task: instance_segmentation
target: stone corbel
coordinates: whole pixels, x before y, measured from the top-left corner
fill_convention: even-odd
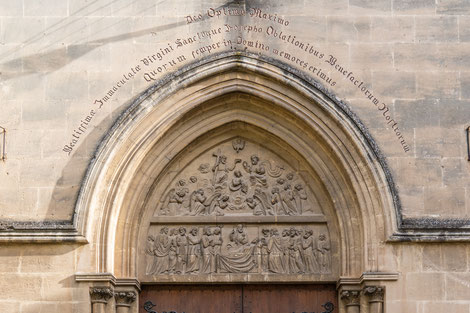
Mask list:
[[[132,305],[135,301],[137,297],[137,293],[134,291],[116,291],[114,295],[116,303],[116,313],[131,313],[130,309]]]
[[[358,290],[343,290],[340,295],[341,299],[343,302],[346,308],[346,313],[360,313],[360,300],[361,292]]]
[[[113,297],[114,292],[112,288],[110,287],[90,287],[90,290],[89,290],[92,307],[92,313],[105,313],[106,311],[106,307],[110,298]]]
[[[367,297],[369,305],[369,313],[383,313],[384,293],[384,287],[376,286],[366,286],[363,290],[363,294]]]

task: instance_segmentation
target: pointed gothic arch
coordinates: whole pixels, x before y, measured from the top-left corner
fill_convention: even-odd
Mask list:
[[[336,268],[323,280],[336,281],[346,278],[359,278],[365,273],[387,271],[387,263],[381,260],[386,241],[396,229],[399,203],[393,182],[384,161],[370,136],[348,107],[332,98],[321,86],[271,60],[263,60],[255,56],[230,52],[194,64],[153,85],[123,114],[102,143],[84,181],[77,204],[78,226],[95,248],[96,273],[112,273],[115,277],[143,279],[142,266],[139,261],[143,254],[143,247],[155,208],[150,204],[156,184],[168,184],[165,175],[177,159],[197,149],[198,144],[211,146],[210,141],[222,142],[234,137],[243,137],[278,153],[290,154],[286,159],[298,160],[298,168],[306,171],[318,190],[318,196],[334,242]]]

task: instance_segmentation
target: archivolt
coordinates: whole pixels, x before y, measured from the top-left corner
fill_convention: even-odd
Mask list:
[[[397,201],[393,184],[373,142],[356,118],[342,105],[332,100],[324,90],[316,84],[291,73],[284,67],[248,55],[224,54],[190,66],[149,88],[119,120],[100,147],[87,175],[77,205],[79,227],[96,247],[96,271],[111,272],[117,277],[136,277],[138,271],[136,267],[137,245],[143,233],[144,222],[152,213],[145,210],[146,197],[152,185],[176,155],[188,145],[209,133],[236,128],[274,138],[297,152],[320,180],[331,201],[329,212],[338,233],[341,263],[339,276],[359,277],[363,272],[381,270],[380,253],[385,241],[392,233],[396,224]]]

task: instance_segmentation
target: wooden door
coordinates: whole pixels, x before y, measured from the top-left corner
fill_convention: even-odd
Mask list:
[[[201,285],[153,285],[144,286],[140,298],[140,306],[139,313],[326,313],[337,312],[337,301],[335,285]]]
[[[245,285],[243,288],[243,313],[324,313],[337,312],[337,307],[336,290],[334,285]]]

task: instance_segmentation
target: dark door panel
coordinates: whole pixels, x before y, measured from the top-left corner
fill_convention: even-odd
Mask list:
[[[335,285],[152,285],[143,287],[140,297],[140,313],[242,313],[326,313],[337,312],[337,301]]]
[[[243,299],[244,313],[301,313],[306,312],[311,313],[336,312],[336,293],[335,286],[327,285],[247,285],[243,287]]]
[[[155,312],[160,313],[164,312],[189,313],[242,313],[242,291],[240,286],[234,285],[203,285],[205,286],[175,285],[164,286],[156,285],[144,286],[140,298],[140,313],[150,313]]]

